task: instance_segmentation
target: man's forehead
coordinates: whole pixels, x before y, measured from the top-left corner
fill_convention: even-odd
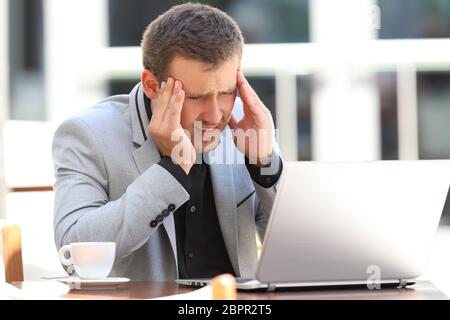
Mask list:
[[[183,88],[187,94],[194,95],[203,95],[201,96],[213,94],[217,92],[230,92],[236,90],[236,80],[234,83],[226,85],[215,85],[211,84],[199,85],[191,85],[188,83],[184,83],[183,81]]]
[[[181,81],[183,85],[183,89],[188,93],[205,94],[216,92],[229,91],[235,89],[237,81],[238,60],[236,58],[230,59],[219,65],[215,66],[198,61],[178,56],[171,62],[169,70],[169,76]]]

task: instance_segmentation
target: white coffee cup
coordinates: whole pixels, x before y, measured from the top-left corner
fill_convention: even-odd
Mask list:
[[[90,279],[102,279],[107,277],[111,271],[115,257],[116,246],[115,242],[77,242],[61,247],[59,251],[59,257],[63,265],[69,266],[73,266],[77,275],[81,278]],[[66,257],[67,253],[71,254],[69,258]]]

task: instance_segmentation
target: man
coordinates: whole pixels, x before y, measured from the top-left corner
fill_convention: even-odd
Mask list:
[[[274,138],[271,115],[239,70],[244,40],[234,20],[220,10],[204,5],[188,3],[173,7],[150,24],[144,34],[142,44],[144,70],[141,79],[130,94],[110,97],[91,108],[65,121],[54,134],[53,151],[56,178],[55,189],[55,240],[58,247],[74,242],[114,241],[118,245],[112,275],[151,281],[193,277],[210,277],[223,273],[230,273],[236,276],[253,276],[257,264],[256,231],[263,237],[276,191],[276,184],[282,172],[282,165]],[[236,99],[238,92],[242,100]]]

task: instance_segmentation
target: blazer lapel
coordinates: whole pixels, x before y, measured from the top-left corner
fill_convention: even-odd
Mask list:
[[[233,171],[233,166],[229,164],[214,164],[210,164],[210,169],[214,198],[219,222],[226,247],[233,267],[237,276],[240,276],[239,259],[238,235],[237,222],[237,212],[234,186]]]
[[[151,139],[147,139],[140,147],[133,152],[132,156],[140,174],[143,174],[151,165],[155,164],[161,160],[159,152],[155,144]]]
[[[145,108],[144,95],[141,84],[139,82],[134,88],[130,94],[129,103],[131,110],[131,120],[133,136],[133,142],[139,146],[133,153],[132,156],[139,173],[142,174],[149,168],[161,160],[161,156],[157,147],[151,138],[148,138],[147,129],[149,121]],[[170,215],[163,220],[163,224],[171,244],[176,264],[178,270],[176,239],[174,221],[173,215]]]

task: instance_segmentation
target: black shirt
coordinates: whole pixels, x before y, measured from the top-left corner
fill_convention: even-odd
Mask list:
[[[177,245],[177,254],[179,278],[209,278],[224,273],[235,275],[224,241],[217,214],[211,180],[209,165],[205,163],[194,164],[187,176],[181,167],[173,162],[170,157],[164,156],[158,164],[171,173],[190,195],[190,199],[173,213],[174,217]],[[253,180],[260,185],[266,188],[271,187],[277,182],[281,174],[282,168],[281,160],[277,173],[273,175],[261,175],[261,168],[250,164],[246,161],[246,166]],[[150,101],[145,97],[147,113],[150,121],[151,116]]]
[[[188,176],[191,182],[190,197],[189,201],[182,206],[174,215],[177,241],[177,251],[179,270],[179,278],[190,278],[213,277],[219,274],[226,273],[235,274],[226,249],[219,223],[212,189],[209,166],[204,164],[195,164],[191,169]]]

